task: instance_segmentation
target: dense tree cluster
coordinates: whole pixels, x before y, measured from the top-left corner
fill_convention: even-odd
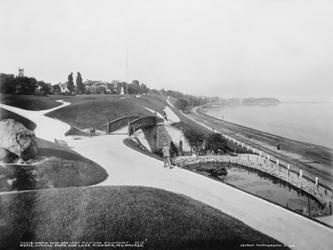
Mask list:
[[[30,77],[15,77],[14,75],[0,74],[0,93],[9,94],[40,94],[44,95],[51,94],[120,94],[122,93],[131,95],[146,94],[170,96],[178,99],[175,104],[178,109],[185,111],[189,110],[192,107],[215,101],[217,98],[199,97],[182,93],[177,91],[161,89],[162,90],[149,89],[146,84],[141,83],[137,80],[134,80],[130,83],[117,81],[113,81],[110,83],[98,81],[90,81],[83,83],[81,72],[77,72],[75,84],[72,71],[67,78],[67,82],[59,85],[52,85],[42,81],[38,81],[34,78]]]
[[[192,107],[202,105],[211,102],[215,102],[220,99],[217,97],[207,97],[195,96],[181,93],[181,92],[170,90],[161,89],[161,90],[152,89],[150,92],[152,94],[164,95],[172,97],[178,99],[175,104],[176,107],[181,110],[186,111],[190,109]]]
[[[214,153],[218,153],[220,151],[225,151],[229,150],[229,149],[227,145],[227,140],[219,133],[211,133],[206,140],[206,150],[210,150],[214,152]]]
[[[132,83],[128,84],[127,87],[128,94],[132,94],[130,95],[137,94],[145,94],[149,92],[149,88],[143,83],[141,83],[137,80],[133,80]]]
[[[202,133],[196,130],[192,129],[188,129],[184,131],[184,135],[187,140],[192,148],[194,149],[194,151],[200,154],[207,151],[212,151],[215,153],[223,152],[232,151],[232,149],[228,147],[227,140],[219,133],[212,133],[207,136],[206,136]]]
[[[178,99],[177,100],[174,105],[176,105],[174,106],[180,110],[185,111],[187,111],[190,107],[190,106],[187,100],[182,98]]]
[[[185,130],[184,133],[185,138],[187,139],[190,145],[196,152],[200,152],[201,151],[204,144],[205,138],[204,134],[201,133],[196,130],[192,129],[187,129],[189,130]]]
[[[29,95],[34,94],[37,92],[47,94],[51,93],[51,84],[46,83],[43,81],[38,81],[34,78],[30,77],[16,77],[13,75],[4,74],[0,74],[0,93],[7,94],[25,94]]]

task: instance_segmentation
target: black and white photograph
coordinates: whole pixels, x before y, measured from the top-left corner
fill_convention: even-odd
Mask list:
[[[33,249],[223,249],[246,249],[333,250],[333,0],[0,0],[0,250]]]

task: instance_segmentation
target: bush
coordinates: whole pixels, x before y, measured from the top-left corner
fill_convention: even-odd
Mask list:
[[[214,151],[214,153],[218,153],[219,150],[227,151],[228,149],[227,145],[227,141],[221,134],[217,133],[211,133],[208,137],[206,141],[206,149]]]
[[[171,141],[170,145],[170,149],[171,157],[174,157],[179,155],[178,149],[177,148],[173,142]]]
[[[188,129],[190,130],[185,130],[184,135],[188,141],[191,147],[197,150],[198,152],[201,149],[204,142],[205,138],[204,134],[201,133],[196,130],[192,129]]]

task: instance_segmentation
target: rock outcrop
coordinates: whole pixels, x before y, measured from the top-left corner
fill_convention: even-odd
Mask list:
[[[4,148],[0,148],[0,162],[6,163],[10,163],[15,162],[18,158],[18,156]]]
[[[26,128],[25,126],[13,119],[5,119],[0,122],[0,147],[5,149],[21,158],[21,159],[25,160],[36,157],[37,152],[37,141],[34,132]]]

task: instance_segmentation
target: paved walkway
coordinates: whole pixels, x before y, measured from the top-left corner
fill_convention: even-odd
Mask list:
[[[109,175],[107,179],[98,185],[135,185],[159,188],[177,193],[184,194],[214,207],[242,221],[248,225],[296,249],[333,249],[333,230],[313,221],[298,215],[280,207],[219,182],[180,168],[166,169],[162,167],[163,163],[155,159],[149,157],[127,147],[123,144],[124,134],[118,134],[86,138],[79,140],[74,140],[69,142],[75,151],[96,162],[105,168]],[[17,113],[35,122],[39,131],[44,131],[48,128],[49,134],[41,133],[35,133],[43,139],[58,137],[59,130],[49,130],[50,127],[55,128],[59,125],[62,132],[65,127],[64,123],[50,118],[46,117],[41,113],[37,116],[31,115],[35,112],[24,111],[16,109]],[[122,129],[127,131],[127,128]],[[44,122],[39,123],[40,120]]]
[[[128,148],[122,142],[125,136],[119,135],[110,135],[84,139],[80,141],[73,141],[72,144],[77,152],[93,160],[104,167],[107,171],[110,177],[98,185],[133,185],[155,187],[186,195],[210,205],[242,221],[252,227],[286,244],[295,246],[295,249],[333,249],[333,243],[331,239],[333,236],[333,230],[287,210],[224,184],[180,168],[166,169],[162,167],[163,163]]]
[[[70,129],[69,125],[61,121],[47,117],[44,115],[50,112],[64,107],[70,105],[70,103],[60,100],[56,101],[63,104],[51,109],[39,111],[31,111],[18,108],[0,103],[0,108],[3,108],[18,114],[34,122],[37,126],[34,131],[36,136],[43,139],[54,142],[54,139],[65,139],[65,133]]]

